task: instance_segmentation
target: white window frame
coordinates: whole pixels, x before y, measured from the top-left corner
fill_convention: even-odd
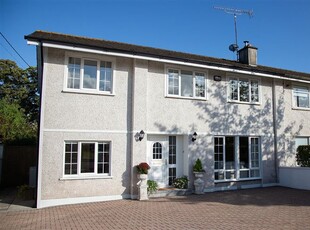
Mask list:
[[[110,141],[83,141],[68,140],[64,141],[63,162],[63,174],[61,179],[74,179],[103,178],[111,178],[111,173],[112,169],[111,164],[112,142]],[[95,144],[95,152],[94,173],[81,173],[81,158],[82,144]],[[65,174],[65,162],[66,144],[68,143],[77,143],[78,145],[77,167],[77,174]],[[98,167],[98,145],[101,144],[109,144],[109,172],[107,173],[97,173]]]
[[[296,139],[305,139],[307,141],[307,145],[310,145],[310,136],[297,136],[294,138],[294,142],[296,153],[297,151],[298,146],[296,144]]]
[[[213,149],[215,145],[215,138],[223,138],[223,169],[215,169],[215,166],[214,169],[214,175],[215,175],[216,172],[222,172],[224,173],[224,177],[225,179],[216,180],[214,176],[214,182],[216,183],[218,182],[239,181],[254,180],[263,178],[262,177],[262,171],[261,144],[261,138],[258,136],[232,136],[228,135],[231,137],[234,137],[235,141],[234,145],[235,149],[235,155],[234,157],[235,161],[234,169],[226,169],[226,137],[229,137],[227,136],[214,136],[213,141]],[[239,149],[240,145],[239,140],[240,137],[247,137],[248,139],[248,144],[249,168],[247,169],[240,169]],[[251,150],[251,139],[253,139],[254,138],[258,138],[258,152],[259,150],[258,157],[259,159],[258,163],[259,167],[252,167]],[[235,171],[235,178],[231,179],[226,179],[226,172],[232,172]],[[240,172],[242,171],[249,171],[249,177],[245,178],[240,178]],[[251,177],[251,170],[259,170],[259,177]],[[215,156],[215,152],[213,152],[213,156]],[[215,163],[215,159],[214,157],[214,161]]]
[[[259,105],[261,102],[261,79],[244,76],[234,75],[230,75],[228,76],[227,77],[227,100],[228,102],[246,104],[252,104]],[[240,86],[239,84],[240,80],[244,80],[249,82],[249,102],[244,101],[240,101]],[[230,81],[236,79],[238,82],[238,99],[236,100],[231,99],[231,92]],[[258,101],[256,102],[251,99],[252,96],[251,91],[251,83],[254,82],[255,80],[258,84]]]
[[[63,92],[79,93],[86,94],[98,94],[103,95],[114,96],[115,94],[115,83],[116,85],[115,76],[115,67],[116,59],[112,57],[108,57],[104,56],[104,57],[96,55],[83,54],[79,54],[74,52],[66,52],[65,56],[64,71],[64,75]],[[69,60],[70,56],[72,58],[79,58],[81,59],[80,80],[80,87],[79,89],[69,88],[67,86],[68,82]],[[97,63],[96,89],[83,88],[84,65],[84,60],[96,61]],[[111,83],[111,91],[103,91],[99,90],[100,75],[100,64],[101,60],[103,62],[110,62],[111,64],[111,70],[112,74]]]
[[[165,82],[165,97],[176,98],[186,99],[203,100],[207,100],[208,98],[207,92],[208,84],[208,71],[204,70],[200,70],[195,68],[182,67],[176,66],[170,66],[170,65],[165,67],[166,71],[165,72],[166,77]],[[181,71],[190,71],[192,72],[193,82],[193,95],[192,97],[186,96],[182,96],[181,93]],[[169,70],[173,70],[178,71],[178,75],[179,79],[178,78],[179,83],[178,87],[179,87],[178,91],[178,95],[174,94],[169,94]],[[203,74],[205,79],[205,96],[203,97],[196,96],[196,86],[195,88],[196,82],[196,74]]]
[[[293,109],[302,110],[310,110],[310,86],[306,87],[308,86],[302,85],[293,85],[292,88],[292,107]],[[297,106],[297,102],[295,100],[295,89],[306,89],[308,92],[308,97],[309,103],[308,107],[303,107]]]

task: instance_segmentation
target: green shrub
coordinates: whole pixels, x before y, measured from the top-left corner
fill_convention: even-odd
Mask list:
[[[157,182],[152,180],[148,180],[147,182],[148,188],[147,187],[148,194],[152,194],[157,192],[158,188],[158,186]]]
[[[298,165],[300,165],[302,167],[310,167],[310,145],[302,145],[297,148],[296,160]]]
[[[205,170],[203,168],[201,160],[198,158],[195,163],[193,167],[193,172],[205,172]]]
[[[184,177],[177,178],[174,180],[173,185],[175,188],[182,189],[187,189],[188,185],[188,181],[189,181],[187,177],[188,176],[182,176]]]

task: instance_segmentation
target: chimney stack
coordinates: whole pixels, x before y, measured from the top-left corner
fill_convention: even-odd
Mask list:
[[[247,64],[253,66],[257,66],[257,48],[252,46],[249,42],[250,41],[244,41],[245,45],[243,48],[238,51],[239,55],[239,62],[245,64]]]

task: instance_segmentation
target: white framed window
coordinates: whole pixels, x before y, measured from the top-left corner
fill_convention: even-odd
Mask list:
[[[310,145],[310,137],[295,137],[295,149],[297,153],[297,148],[301,145]]]
[[[167,71],[167,96],[187,98],[206,99],[206,92],[207,80],[206,73],[205,73],[201,71],[195,71],[184,69],[172,68],[168,68]]]
[[[114,77],[113,64],[113,60],[104,60],[85,57],[77,57],[68,53],[66,56],[66,66],[65,75],[66,77],[64,85],[64,91],[87,93],[113,94]]]
[[[214,137],[214,175],[215,181],[247,180],[252,179],[256,179],[260,178],[260,137],[238,136],[220,136],[218,137]]]
[[[110,168],[111,142],[85,142],[69,141],[65,141],[64,164],[64,177],[70,177],[74,176],[81,177],[85,176],[106,175],[110,175]]]
[[[293,107],[298,108],[310,108],[310,92],[309,88],[300,86],[293,86]]]
[[[230,77],[228,83],[228,101],[236,102],[249,103],[259,103],[260,101],[260,81],[256,79],[251,79],[235,77]]]

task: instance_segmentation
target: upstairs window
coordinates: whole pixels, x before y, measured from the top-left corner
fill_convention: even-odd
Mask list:
[[[230,78],[229,83],[228,97],[229,101],[233,101],[249,103],[259,103],[260,99],[259,98],[259,81],[257,80],[238,78]]]
[[[205,99],[206,97],[206,77],[204,73],[186,70],[170,69],[168,69],[168,88],[167,93],[168,91],[168,96],[184,97],[189,98],[201,98]]]
[[[68,62],[68,74],[66,86],[67,89],[79,90],[104,92],[107,93],[112,93],[113,78],[112,63],[113,62],[94,60],[81,58],[69,57]]]
[[[293,98],[294,102],[293,103],[294,107],[301,108],[310,108],[310,102],[309,98],[310,93],[308,88],[306,87],[293,87]]]

